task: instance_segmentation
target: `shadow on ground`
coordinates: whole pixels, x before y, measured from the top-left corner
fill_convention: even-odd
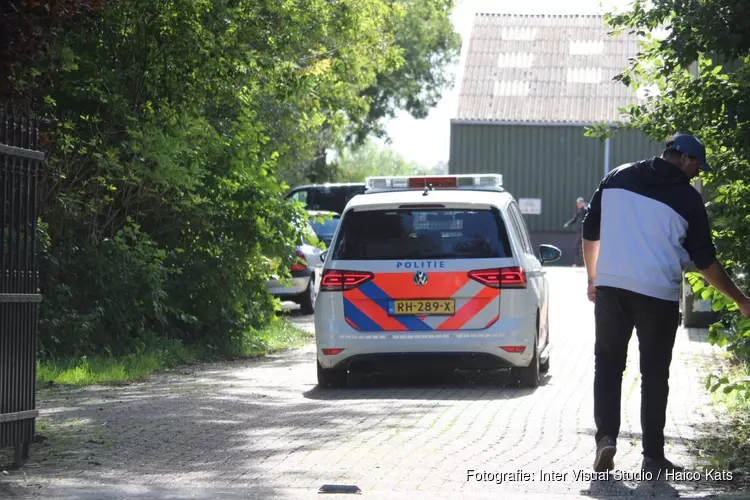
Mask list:
[[[393,375],[366,377],[356,383],[357,389],[319,390],[315,383],[314,353],[301,351],[267,359],[205,365],[155,376],[150,381],[117,388],[105,387],[45,390],[40,393],[43,420],[49,429],[47,445],[33,445],[30,463],[21,471],[12,472],[7,481],[0,480],[0,495],[5,499],[47,490],[48,481],[55,479],[55,499],[176,498],[300,498],[313,494],[309,466],[289,467],[274,481],[279,484],[298,482],[306,486],[287,492],[272,488],[241,488],[241,484],[260,484],[280,461],[290,456],[322,457],[353,437],[353,430],[367,421],[367,431],[375,435],[392,431],[394,422],[408,426],[427,413],[442,411],[432,404],[436,401],[467,401],[543,397],[545,391],[554,391],[554,377],[548,375],[538,390],[518,388],[492,377],[474,374],[427,374],[417,378]],[[676,498],[680,486],[669,482],[593,481],[580,495],[591,498],[646,497]],[[690,494],[725,487],[735,488],[747,486],[741,481],[721,484],[703,481],[690,485]],[[399,400],[398,406],[388,409],[388,419],[375,418],[383,411],[378,401]],[[309,366],[309,375],[300,383],[299,365]],[[689,443],[693,450],[702,449],[701,440]],[[220,494],[226,485],[239,485]],[[716,429],[702,428],[700,434]],[[24,479],[26,473],[38,479]]]
[[[592,480],[587,488],[580,493],[588,497],[605,499],[626,497],[641,498],[712,498],[716,499],[729,498],[750,498],[750,483],[740,470],[715,465],[704,459],[699,459],[695,467],[686,467],[687,474],[664,475],[648,477],[640,470],[629,471],[615,470],[607,481]],[[682,439],[676,436],[665,435],[666,440],[678,442],[688,448],[695,457],[705,452],[705,438],[710,435],[715,446],[730,446],[736,443],[725,438],[716,438],[716,428],[704,425],[694,427],[697,436],[693,439]],[[621,433],[617,440],[624,442],[641,439],[640,433]],[[595,429],[588,429],[587,435],[592,435]]]
[[[427,372],[384,373],[364,374],[351,374],[347,388],[339,389],[321,389],[317,385],[303,394],[305,398],[315,400],[354,400],[381,399],[390,400],[413,399],[441,399],[446,391],[460,391],[453,394],[459,400],[506,399],[529,397],[551,383],[553,376],[544,374],[537,389],[520,387],[507,371],[487,372],[458,371],[452,372],[434,371]]]
[[[10,473],[18,479],[25,473],[51,478],[79,477],[113,479],[130,477],[156,484],[166,481],[176,484],[195,481],[208,484],[237,480],[251,482],[267,475],[270,464],[289,455],[326,451],[351,438],[351,431],[359,422],[368,421],[368,431],[375,433],[392,431],[394,419],[408,425],[428,412],[441,411],[430,405],[432,401],[508,399],[532,395],[532,390],[466,383],[466,379],[452,377],[406,382],[386,379],[385,385],[366,390],[318,391],[312,368],[308,383],[300,384],[297,378],[268,380],[266,369],[282,375],[306,360],[304,353],[300,355],[199,366],[154,376],[151,381],[118,387],[59,388],[41,391],[40,400],[48,440],[46,445],[33,445],[30,460],[24,470]],[[389,422],[374,417],[379,407],[365,400],[401,400],[398,406],[389,410]],[[361,405],[351,400],[363,399]]]

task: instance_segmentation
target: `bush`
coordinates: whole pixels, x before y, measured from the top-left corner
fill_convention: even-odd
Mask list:
[[[171,313],[165,289],[166,283],[177,271],[164,266],[167,252],[157,248],[153,241],[130,221],[113,239],[105,238],[99,241],[91,237],[77,241],[71,241],[61,237],[48,240],[40,259],[41,290],[44,300],[40,308],[39,341],[42,359],[53,356],[78,356],[103,352],[113,355],[121,355],[135,350],[149,341],[152,336],[164,333]]]

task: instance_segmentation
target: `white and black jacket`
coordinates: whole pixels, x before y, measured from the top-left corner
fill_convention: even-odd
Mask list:
[[[659,157],[621,166],[611,171],[601,182],[591,201],[588,212],[583,222],[583,239],[601,242],[596,271],[596,285],[620,288],[668,301],[679,301],[683,269],[692,261],[698,269],[704,269],[713,263],[716,255],[705,205],[699,192],[692,186],[688,177],[676,166]]]

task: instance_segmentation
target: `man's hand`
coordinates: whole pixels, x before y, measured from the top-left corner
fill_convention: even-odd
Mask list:
[[[738,306],[741,313],[745,318],[749,318],[750,316],[750,299],[749,297],[745,297],[745,298],[737,303]]]
[[[745,295],[736,285],[726,272],[723,267],[718,261],[714,261],[712,264],[700,271],[704,278],[715,288],[720,292],[732,300],[737,304],[742,315],[746,318],[750,317],[750,298]]]
[[[587,294],[588,298],[591,302],[595,302],[596,294],[596,285],[594,284],[590,284],[588,285]]]
[[[584,262],[586,267],[588,282],[587,296],[591,302],[595,302],[596,294],[596,288],[595,279],[599,248],[599,241],[586,240],[585,237],[582,241],[582,246],[584,257]]]

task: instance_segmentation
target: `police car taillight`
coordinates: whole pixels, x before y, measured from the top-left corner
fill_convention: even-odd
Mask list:
[[[370,177],[366,178],[366,192],[380,191],[425,189],[430,186],[434,189],[502,189],[503,184],[502,175],[498,174],[462,174],[458,175],[426,176],[392,176]]]
[[[522,267],[510,267],[506,268],[477,270],[469,271],[468,276],[472,279],[489,287],[494,288],[510,289],[517,288],[526,288],[527,282],[525,271]]]
[[[320,292],[329,291],[344,291],[353,289],[373,279],[375,274],[369,272],[351,271],[329,269],[324,271],[321,279]]]

